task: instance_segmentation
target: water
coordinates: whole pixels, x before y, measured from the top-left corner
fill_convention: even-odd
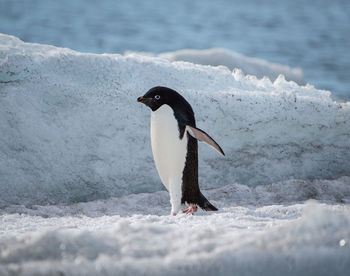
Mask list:
[[[225,0],[213,1],[162,1],[158,0],[138,1],[134,0],[122,1],[109,0],[105,1],[80,1],[0,0],[0,32],[17,36],[25,41],[50,44],[82,51],[100,53],[122,53],[127,50],[152,52],[157,53],[187,48],[196,49],[204,49],[214,47],[224,47],[244,54],[295,67],[301,67],[304,71],[306,81],[321,89],[331,90],[335,99],[350,100],[350,2],[345,0],[295,1],[268,0],[234,1]]]

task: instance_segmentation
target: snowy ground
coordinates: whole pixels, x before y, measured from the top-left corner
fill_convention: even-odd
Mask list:
[[[214,213],[200,211],[197,215],[187,215],[169,216],[168,194],[164,192],[132,195],[104,200],[69,205],[39,206],[28,207],[16,205],[1,210],[0,221],[0,275],[97,275],[180,275],[184,274],[201,275],[346,275],[350,268],[350,178],[346,177],[335,181],[288,181],[251,189],[246,186],[235,184],[204,192],[220,210]],[[311,197],[316,198],[321,202],[303,200]]]
[[[267,77],[261,79],[221,67],[202,66],[183,62],[171,62],[158,57],[85,54],[51,46],[25,43],[14,37],[0,34],[0,275],[288,275],[347,275],[350,265],[350,104],[333,102],[328,92],[286,81],[282,75],[273,82]],[[198,125],[214,137],[224,149],[226,157],[222,158],[200,144],[200,184],[209,200],[220,209],[212,214],[200,211],[195,215],[169,216],[170,208],[168,194],[163,190],[153,164],[149,141],[149,111],[134,100],[154,85],[165,85],[179,90],[191,103],[195,110]]]

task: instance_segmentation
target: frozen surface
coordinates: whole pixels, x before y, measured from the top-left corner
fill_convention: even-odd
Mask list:
[[[335,103],[330,97],[330,92],[317,90],[311,86],[299,86],[293,82],[287,82],[282,75],[272,82],[267,78],[259,79],[253,76],[246,76],[239,70],[230,71],[224,68],[196,65],[184,62],[169,62],[160,58],[131,55],[86,54],[51,46],[25,43],[12,36],[0,35],[0,207],[12,204],[42,204],[64,202],[78,202],[142,192],[153,192],[163,189],[154,167],[149,136],[150,111],[144,106],[136,102],[136,98],[155,85],[164,85],[179,91],[187,98],[196,113],[197,125],[211,135],[222,147],[226,154],[224,159],[206,145],[199,144],[200,159],[199,170],[201,188],[219,187],[236,182],[252,186],[277,182],[288,179],[333,179],[350,174],[350,103]]]
[[[288,81],[294,81],[300,84],[304,84],[303,74],[301,68],[291,68],[287,66],[279,64],[267,62],[266,60],[255,58],[245,56],[236,52],[225,49],[215,48],[214,49],[200,50],[194,50],[188,49],[171,52],[163,53],[158,56],[165,58],[171,61],[185,61],[197,64],[217,66],[225,66],[232,70],[239,67],[245,74],[254,75],[260,78],[265,76],[274,81],[282,73]]]
[[[204,192],[220,210],[214,213],[200,211],[195,215],[179,215],[175,217],[167,215],[170,211],[168,194],[163,191],[147,194],[128,195],[118,198],[66,205],[36,206],[13,205],[0,210],[0,275],[180,275],[184,274],[201,275],[255,275],[346,275],[350,268],[350,177],[344,177],[334,181],[288,181],[251,188],[236,183]],[[303,201],[310,197],[310,191],[318,201]]]

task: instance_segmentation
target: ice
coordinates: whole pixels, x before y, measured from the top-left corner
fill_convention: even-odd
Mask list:
[[[150,111],[142,105],[136,102],[136,98],[153,86],[164,85],[179,91],[191,104],[195,112],[198,126],[212,136],[225,151],[226,157],[222,157],[204,144],[199,145],[199,178],[201,188],[213,188],[236,183],[252,186],[275,183],[289,179],[335,179],[350,174],[350,103],[335,103],[330,97],[330,92],[317,90],[311,85],[302,86],[286,81],[281,74],[273,83],[267,78],[258,79],[239,70],[230,71],[226,68],[198,65],[185,62],[170,62],[160,58],[137,55],[88,54],[46,45],[24,43],[15,37],[2,34],[0,41],[0,207],[15,204],[32,205],[78,202],[144,192],[164,190],[154,167],[149,136]]]
[[[232,70],[236,68],[242,69],[244,73],[257,76],[258,78],[262,78],[265,76],[274,81],[280,74],[283,74],[287,80],[296,82],[299,84],[305,84],[303,73],[301,68],[291,68],[287,66],[275,63],[271,63],[264,60],[263,59],[248,57],[234,51],[220,48],[212,48],[214,49],[199,50],[187,49],[159,54],[160,57],[173,61],[185,61],[197,64],[217,66],[225,66]]]

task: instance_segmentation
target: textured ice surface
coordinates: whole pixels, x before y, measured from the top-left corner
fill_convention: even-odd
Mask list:
[[[167,215],[170,210],[168,193],[164,191],[147,194],[128,195],[118,198],[66,205],[38,206],[27,207],[14,204],[0,211],[0,275],[180,275],[184,274],[195,275],[290,275],[345,275],[350,268],[350,192],[349,177],[331,181],[288,181],[251,188],[243,185],[233,184],[204,192],[220,210],[216,213],[199,211],[196,215],[179,215],[175,217]],[[310,201],[302,202],[310,196],[310,191],[320,202]],[[347,204],[342,206],[341,201]]]
[[[85,54],[52,46],[24,43],[15,37],[0,35],[0,205],[17,204],[31,204],[82,201],[141,192],[150,192],[163,189],[154,167],[149,136],[150,109],[136,102],[136,98],[155,85],[164,85],[179,91],[189,100],[195,112],[198,126],[210,134],[222,147],[226,154],[225,159],[204,144],[199,145],[199,167],[200,185],[204,188],[218,187],[236,182],[253,186],[288,179],[316,179],[335,178],[350,174],[350,104],[332,102],[329,92],[317,90],[311,86],[302,87],[293,82],[287,82],[282,75],[272,83],[268,78],[258,79],[253,76],[245,76],[239,69],[232,72],[226,69],[180,62],[171,63],[155,57]]]
[[[288,66],[268,62],[262,59],[249,57],[243,55],[226,49],[214,48],[215,49],[199,50],[186,49],[173,52],[162,53],[158,56],[165,58],[171,61],[185,61],[197,64],[217,66],[225,66],[232,70],[239,67],[245,74],[254,75],[260,78],[265,76],[274,81],[280,74],[283,74],[287,80],[296,82],[299,84],[304,84],[302,69],[298,68],[291,68]]]

